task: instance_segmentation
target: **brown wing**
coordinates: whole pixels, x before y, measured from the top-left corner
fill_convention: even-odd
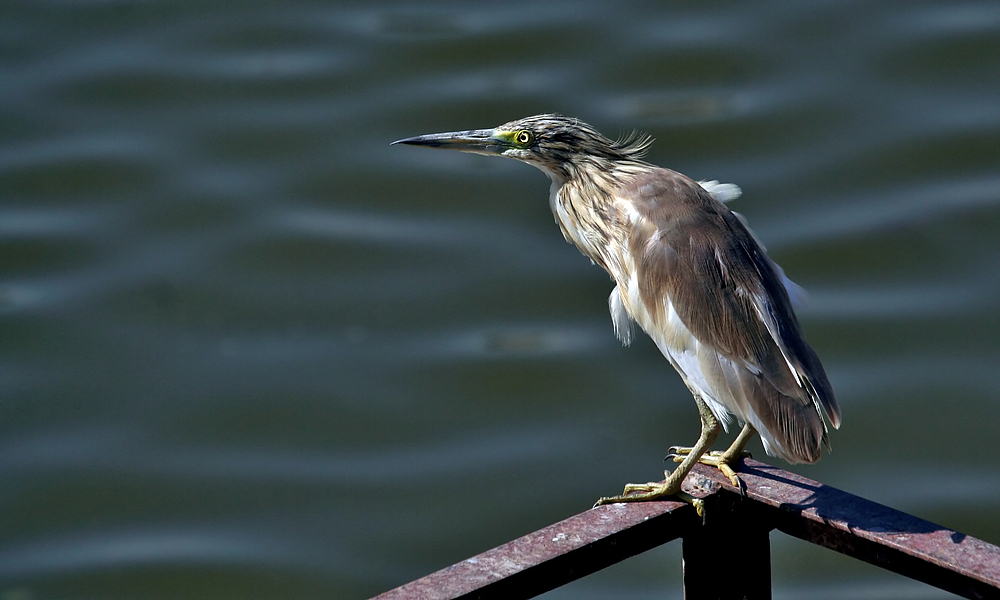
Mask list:
[[[636,263],[640,297],[653,316],[666,295],[680,318],[704,349],[699,356],[702,369],[718,400],[744,420],[750,420],[779,444],[778,455],[793,462],[814,462],[827,435],[821,412],[825,412],[835,427],[840,425],[840,410],[820,361],[810,346],[805,342],[785,289],[771,261],[737,217],[690,178],[666,169],[657,169],[636,179],[625,192],[647,225],[634,230],[629,246]]]

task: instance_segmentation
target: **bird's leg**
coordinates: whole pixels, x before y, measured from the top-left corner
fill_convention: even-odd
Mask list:
[[[620,502],[630,502],[654,500],[666,496],[676,495],[680,493],[682,481],[715,440],[718,435],[720,427],[715,417],[697,392],[694,396],[700,414],[702,429],[698,440],[681,461],[679,466],[673,471],[664,473],[666,479],[661,482],[651,482],[643,484],[626,484],[622,495],[600,498],[594,506]],[[699,502],[683,493],[682,499],[694,503],[700,515],[703,510]]]
[[[742,493],[746,488],[732,467],[741,457],[749,457],[749,453],[744,452],[744,448],[756,431],[748,422],[729,448],[724,451],[707,452],[700,457],[698,462],[718,468]],[[669,456],[676,462],[681,462],[689,456],[692,449],[672,447]]]

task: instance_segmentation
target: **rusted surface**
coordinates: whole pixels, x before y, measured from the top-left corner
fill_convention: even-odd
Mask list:
[[[695,597],[717,597],[720,582],[730,588],[734,597],[766,598],[769,594],[767,534],[772,528],[969,598],[1000,598],[1000,547],[757,461],[744,460],[738,471],[746,486],[746,497],[741,497],[726,477],[713,467],[697,465],[685,481],[684,491],[705,500],[706,516],[701,519],[690,504],[672,501],[608,505],[587,511],[378,596],[376,600],[482,598],[530,598],[679,537],[685,537],[685,560],[706,563],[685,566],[686,594]],[[748,540],[754,550],[748,558],[727,563],[727,572],[741,575],[721,582],[714,575],[714,545],[723,534],[732,538],[734,532]]]
[[[686,528],[701,521],[691,505],[674,500],[642,503],[616,504],[592,509],[456,564],[378,596],[376,600],[417,599],[494,598],[530,598],[681,536]]]
[[[757,461],[745,460],[738,472],[746,485],[748,499],[772,508],[769,515],[774,527],[786,533],[970,598],[1000,598],[1000,548],[983,541]],[[731,492],[735,490],[728,480],[716,469],[698,464],[689,478],[712,480]]]

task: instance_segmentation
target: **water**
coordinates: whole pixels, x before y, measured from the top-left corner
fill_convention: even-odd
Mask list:
[[[0,534],[0,598],[358,598],[373,595],[578,512],[626,482],[656,478],[666,446],[694,441],[699,423],[688,393],[648,339],[620,348],[606,312],[609,279],[562,240],[546,205],[548,180],[534,169],[508,161],[387,145],[408,135],[493,125],[546,110],[578,116],[612,136],[638,127],[657,136],[649,159],[699,178],[738,182],[745,194],[737,203],[774,257],[811,295],[801,318],[844,407],[844,427],[833,435],[834,452],[797,472],[996,543],[1000,542],[1000,480],[994,477],[1000,332],[1000,10],[995,3],[616,3],[517,3],[477,8],[464,3],[180,2],[9,2],[0,5]],[[945,598],[946,594],[774,533],[772,556],[776,597]],[[553,593],[551,597],[680,597],[679,545],[671,544]]]

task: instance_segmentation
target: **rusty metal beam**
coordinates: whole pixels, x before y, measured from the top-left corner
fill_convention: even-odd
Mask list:
[[[675,501],[609,505],[592,509],[456,564],[378,596],[375,600],[391,600],[414,599],[435,600],[477,598],[529,598],[545,592],[679,537],[692,526],[701,522],[691,505]]]
[[[823,484],[757,461],[745,460],[738,471],[747,488],[747,500],[769,509],[767,517],[775,528],[785,533],[965,597],[975,599],[1000,598],[1000,547]],[[717,469],[698,465],[689,477],[713,482],[726,491],[735,493],[735,489]]]
[[[376,600],[483,598],[530,598],[679,537],[684,537],[685,597],[691,600],[703,598],[769,598],[770,592],[768,533],[772,528],[971,599],[1000,598],[1000,548],[974,538],[757,461],[745,460],[738,470],[746,486],[746,496],[741,496],[716,468],[697,465],[685,482],[685,490],[706,502],[706,517],[700,518],[689,504],[671,501],[621,504],[600,507],[580,514],[378,596]],[[734,540],[734,533],[750,544],[747,551],[725,561],[727,576],[723,582],[713,570],[720,556],[712,551],[722,534]]]

